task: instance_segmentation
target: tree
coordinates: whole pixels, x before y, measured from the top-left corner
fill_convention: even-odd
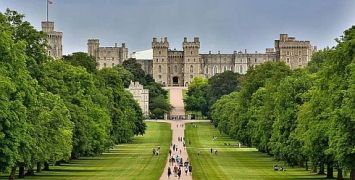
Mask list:
[[[63,56],[63,60],[74,66],[79,66],[84,67],[87,71],[87,72],[91,73],[95,73],[96,72],[96,68],[97,64],[95,59],[87,54],[88,53],[80,52],[76,52],[71,55],[65,56]]]

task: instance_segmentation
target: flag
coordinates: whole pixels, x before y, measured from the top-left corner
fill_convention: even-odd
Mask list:
[[[53,4],[54,3],[50,0],[47,0],[48,5],[49,4]]]

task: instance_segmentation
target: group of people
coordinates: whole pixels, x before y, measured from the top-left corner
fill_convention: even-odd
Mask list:
[[[276,171],[287,171],[285,170],[287,169],[282,166],[275,165],[273,167],[275,172]]]
[[[160,147],[156,148],[153,148],[153,152],[152,150],[153,154],[154,155],[159,155],[160,153]]]
[[[171,176],[176,176],[179,180],[181,176],[184,172],[186,176],[192,174],[192,166],[187,157],[185,162],[182,155],[182,151],[185,151],[185,139],[186,138],[178,136],[177,139],[178,143],[176,144],[171,144],[171,146],[169,152],[169,165],[167,174],[169,179],[170,177]],[[180,143],[182,143],[184,148],[178,148],[178,145],[176,145]],[[184,124],[177,124],[177,128],[180,127],[184,127]]]

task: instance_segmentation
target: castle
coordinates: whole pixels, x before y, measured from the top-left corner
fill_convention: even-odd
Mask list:
[[[43,21],[42,23],[41,21],[42,30],[47,36],[48,48],[47,46],[48,55],[49,55],[55,59],[59,59],[62,58],[62,39],[63,33],[61,32],[54,31],[54,22],[48,21]]]
[[[218,51],[217,55],[210,52],[207,54],[199,54],[200,42],[198,37],[195,37],[193,41],[188,41],[186,36],[182,44],[183,50],[181,51],[169,49],[169,43],[166,37],[158,41],[157,38],[153,38],[152,47],[153,51],[152,64],[152,72],[147,73],[151,73],[156,82],[160,83],[164,86],[188,86],[192,79],[197,76],[209,78],[218,73],[221,73],[228,70],[242,74],[245,74],[249,68],[254,67],[265,62],[272,61],[280,61],[284,62],[292,69],[301,68],[305,67],[310,60],[312,55],[316,48],[311,45],[309,41],[297,41],[294,37],[290,37],[286,34],[281,34],[279,40],[275,40],[274,48],[267,48],[265,53],[249,53],[245,50],[244,52],[240,51],[239,52],[235,51],[231,54],[222,54]]]
[[[118,47],[116,42],[114,47],[100,47],[100,44],[98,39],[89,39],[87,44],[88,48],[88,55],[94,57],[97,63],[97,68],[99,69],[113,67],[113,66],[121,64],[122,62],[128,58],[128,47],[127,49],[125,43],[122,43],[121,47]]]
[[[142,110],[142,112],[145,117],[149,117],[149,91],[148,89],[144,89],[143,85],[139,84],[139,82],[132,82],[132,80],[127,90],[132,94],[134,99],[138,102],[139,105]]]
[[[164,86],[186,86],[197,76],[209,78],[217,74],[228,70],[242,74],[245,74],[250,68],[269,61],[280,61],[284,62],[292,69],[302,68],[306,66],[316,48],[311,45],[310,41],[301,41],[297,40],[293,37],[289,37],[288,34],[280,34],[280,38],[274,42],[274,48],[266,48],[265,53],[250,53],[246,50],[242,51],[235,51],[231,54],[223,54],[219,52],[216,54],[212,54],[211,51],[207,54],[200,54],[200,41],[197,36],[191,42],[185,37],[182,43],[183,50],[173,50],[169,49],[169,43],[167,37],[159,39],[153,37],[152,46],[152,50],[133,52],[130,57],[135,58],[142,65],[142,69],[148,74],[152,75],[156,82],[160,83]],[[112,67],[121,63],[128,58],[128,50],[123,42],[120,48],[115,43],[115,47],[99,47],[99,39],[89,39],[87,44],[88,46],[88,54],[96,58],[98,69]]]

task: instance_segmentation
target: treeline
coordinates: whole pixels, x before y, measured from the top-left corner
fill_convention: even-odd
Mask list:
[[[242,84],[240,90],[224,96],[214,103],[211,110],[211,116],[214,124],[220,131],[229,135],[247,146],[255,146],[259,151],[267,153],[277,160],[281,160],[292,166],[298,166],[305,167],[307,171],[309,164],[313,173],[326,174],[327,178],[333,178],[333,169],[337,170],[338,179],[343,179],[343,172],[350,172],[351,179],[355,179],[355,27],[350,28],[341,38],[337,40],[338,44],[332,48],[325,49],[314,54],[306,69],[290,70],[288,66],[280,62],[269,62],[258,66],[248,71]]]
[[[50,164],[55,164],[85,156],[98,155],[118,143],[129,142],[134,135],[144,134],[146,128],[141,109],[130,93],[124,89],[124,83],[133,79],[133,74],[121,66],[109,69],[96,70],[95,60],[84,53],[75,53],[60,60],[51,60],[46,51],[46,34],[37,31],[27,22],[22,20],[24,16],[8,9],[5,13],[0,13],[0,172],[9,173],[9,179],[13,179],[18,168],[20,178],[34,173],[34,169],[39,172],[43,169],[48,170]]]

